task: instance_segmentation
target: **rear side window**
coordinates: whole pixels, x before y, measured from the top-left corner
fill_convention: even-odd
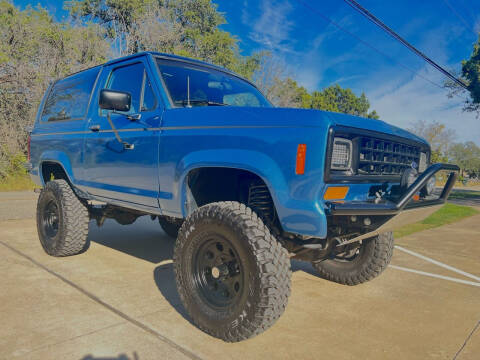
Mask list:
[[[55,83],[49,94],[44,106],[42,114],[42,121],[80,120],[84,118],[87,110],[91,93],[100,68],[94,68],[59,81]]]
[[[142,63],[136,63],[134,64],[120,67],[113,70],[108,81],[107,88],[113,90],[128,92],[131,94],[132,103],[129,113],[135,113],[152,110],[156,107],[156,99],[151,84],[144,66]]]

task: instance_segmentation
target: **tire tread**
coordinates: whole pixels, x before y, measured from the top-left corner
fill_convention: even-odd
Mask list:
[[[222,220],[237,231],[243,231],[251,249],[256,262],[261,270],[257,275],[260,279],[261,288],[260,297],[253,316],[238,320],[238,326],[231,328],[226,333],[218,329],[206,328],[196,319],[195,314],[190,314],[194,323],[202,330],[211,335],[229,342],[238,342],[255,336],[272,326],[283,313],[287,305],[290,293],[291,277],[290,261],[286,249],[279,243],[256,213],[246,206],[238,202],[229,201],[208,204],[200,208],[187,218],[180,230],[174,253],[174,268],[177,281],[177,288],[182,302],[188,311],[187,293],[182,285],[181,265],[178,260],[182,257],[179,251],[197,222],[204,218]]]
[[[386,268],[390,262],[393,254],[394,244],[393,232],[387,232],[367,240],[374,242],[372,254],[367,257],[365,261],[358,264],[358,268],[353,271],[335,271],[328,266],[324,266],[323,262],[313,263],[313,267],[318,271],[319,276],[327,280],[346,285],[353,286],[369,281],[379,276]],[[329,262],[334,260],[325,260]]]
[[[89,245],[88,236],[89,212],[87,208],[79,199],[73,191],[68,182],[62,179],[59,179],[47,182],[42,192],[51,191],[60,202],[63,219],[63,226],[59,230],[63,235],[55,248],[51,249],[44,247],[45,251],[49,254],[58,257],[72,256],[83,252],[87,250]],[[37,218],[38,226],[40,226],[39,221],[41,217],[40,211],[41,207],[37,205]],[[39,205],[42,198],[42,194],[40,194],[38,201]],[[41,235],[39,229],[39,237]]]

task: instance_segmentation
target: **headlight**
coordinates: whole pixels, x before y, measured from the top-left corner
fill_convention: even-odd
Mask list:
[[[436,185],[436,177],[434,176],[432,176],[424,187],[421,192],[423,196],[427,196],[432,195]]]
[[[420,173],[424,172],[427,168],[427,155],[425,152],[421,152],[419,161],[418,170]]]
[[[351,168],[352,156],[352,143],[350,140],[342,138],[334,138],[332,153],[331,164],[331,169],[336,170],[348,170]]]
[[[408,188],[414,183],[417,178],[418,173],[415,169],[411,168],[407,168],[403,173],[401,178],[400,185],[403,189],[407,189]]]

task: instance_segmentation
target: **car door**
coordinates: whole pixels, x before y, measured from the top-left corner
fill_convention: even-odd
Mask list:
[[[159,181],[158,176],[158,163],[159,129],[163,108],[159,101],[158,90],[154,86],[152,73],[146,58],[142,57],[111,65],[105,67],[94,97],[95,103],[89,117],[84,144],[84,169],[82,185],[89,193],[98,197],[150,207],[158,208]],[[110,112],[113,129],[107,118],[108,111],[99,109],[98,104],[99,91],[103,88],[131,93],[132,103],[130,111],[126,112]],[[118,139],[129,145],[124,146]]]

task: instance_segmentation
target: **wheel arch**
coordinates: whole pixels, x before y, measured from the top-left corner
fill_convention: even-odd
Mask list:
[[[272,200],[273,206],[277,209],[271,183],[265,178],[250,169],[238,167],[212,166],[199,166],[189,170],[182,180],[182,194],[181,198],[182,204],[182,212],[184,216],[189,215],[192,209],[189,209],[187,205],[189,200],[194,200],[198,207],[211,203],[221,201],[238,201],[243,203],[247,203],[248,193],[248,184],[255,182],[259,185],[263,185],[268,189],[268,193]],[[193,195],[193,199],[188,198]]]
[[[188,182],[193,173],[202,169],[215,169],[227,172],[238,172],[238,174],[248,174],[261,180],[267,187],[272,198],[277,213],[281,213],[282,198],[282,194],[287,194],[287,183],[281,170],[277,163],[271,158],[263,153],[249,150],[233,149],[223,149],[219,150],[209,150],[192,153],[186,156],[178,165],[176,171],[178,175],[180,208],[183,217],[188,216],[190,212],[186,205],[188,201],[189,191],[189,186]]]
[[[68,157],[65,153],[56,151],[48,151],[43,153],[39,161],[39,174],[43,187],[49,179],[48,176],[53,173],[55,178],[62,178],[68,182],[70,186],[73,186],[75,178],[74,179],[71,163]]]

